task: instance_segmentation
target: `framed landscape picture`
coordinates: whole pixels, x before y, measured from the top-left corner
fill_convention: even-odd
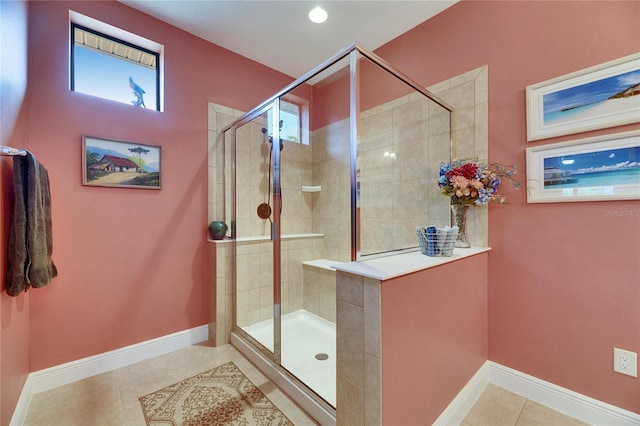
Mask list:
[[[93,186],[160,189],[162,173],[161,147],[157,146],[99,138],[91,136],[83,136],[82,141],[83,184]]]
[[[527,107],[527,140],[531,141],[631,123],[640,122],[640,52],[632,55],[527,87],[526,91]]]
[[[640,131],[632,131],[559,143],[536,146],[526,149],[528,195],[527,202],[532,203],[640,199]]]

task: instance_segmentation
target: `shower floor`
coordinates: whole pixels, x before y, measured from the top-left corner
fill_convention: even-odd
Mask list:
[[[289,314],[282,315],[281,320],[282,358],[282,366],[311,388],[335,408],[336,402],[336,328],[335,324],[305,310],[299,310]],[[273,320],[268,320],[243,328],[244,330],[270,350],[273,351]],[[324,360],[316,359],[317,354],[326,354],[328,358]]]

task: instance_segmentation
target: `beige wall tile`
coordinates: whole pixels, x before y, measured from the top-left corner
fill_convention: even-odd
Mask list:
[[[381,369],[382,367],[380,358],[367,353],[365,356],[365,396],[364,419],[364,424],[373,426],[376,425],[381,425],[382,401],[382,384]]]
[[[452,87],[464,84],[464,83],[473,82],[477,79],[482,71],[483,71],[484,67],[480,67],[482,68],[477,68],[451,78],[449,81],[451,87]]]
[[[337,405],[336,409],[337,419],[336,426],[357,426],[364,425],[365,401],[365,396],[363,391],[356,388],[348,382],[339,378],[337,379]]]
[[[362,307],[339,300],[337,302],[337,338],[337,376],[339,380],[343,380],[349,383],[360,391],[364,391],[364,311]],[[340,279],[337,284],[340,285]]]
[[[478,69],[479,71],[477,76],[474,81],[475,85],[474,92],[475,90],[475,100],[476,104],[484,103],[488,103],[488,66],[483,66]]]
[[[379,358],[381,357],[381,285],[380,281],[365,277],[363,283],[364,309],[364,348],[365,352]]]
[[[363,277],[339,271],[336,272],[337,282],[336,294],[337,300],[346,302],[360,307],[364,307]]]

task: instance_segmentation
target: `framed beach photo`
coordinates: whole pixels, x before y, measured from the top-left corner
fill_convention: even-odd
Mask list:
[[[100,138],[89,136],[82,136],[83,185],[96,186],[153,189],[161,189],[162,172],[161,147],[151,145]]]
[[[527,203],[594,201],[640,199],[640,130],[576,140],[527,148],[526,153],[528,194]]]
[[[640,122],[640,52],[632,55],[533,85],[526,88],[527,115],[527,140],[531,141],[631,123]]]

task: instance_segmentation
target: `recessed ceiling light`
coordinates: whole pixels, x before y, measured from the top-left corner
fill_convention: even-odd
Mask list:
[[[322,23],[326,21],[328,16],[327,12],[322,8],[320,7],[316,7],[310,11],[308,15],[309,18],[312,22],[317,23]]]

